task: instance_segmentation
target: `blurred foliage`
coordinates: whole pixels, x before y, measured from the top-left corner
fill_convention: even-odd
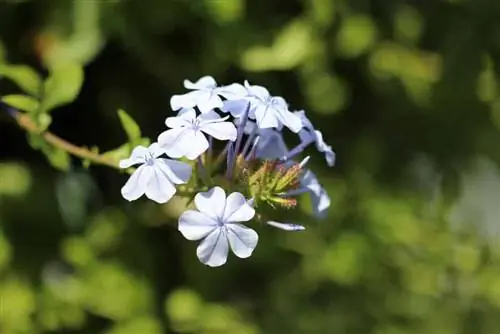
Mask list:
[[[162,208],[146,201],[126,204],[118,193],[125,176],[113,170],[74,161],[64,152],[49,147],[36,135],[27,136],[4,114],[0,120],[0,333],[104,333],[108,334],[203,333],[437,333],[498,333],[500,329],[500,148],[500,91],[498,86],[500,57],[500,2],[488,0],[377,1],[363,0],[227,0],[75,1],[55,0],[47,1],[4,1],[0,6],[0,90],[2,100],[32,115],[42,129],[47,128],[76,144],[99,149],[116,159],[129,153],[131,142],[138,143],[157,136],[169,111],[169,97],[182,91],[182,80],[211,74],[222,84],[247,79],[285,97],[295,109],[305,109],[337,153],[338,166],[328,170],[314,152],[311,165],[333,198],[329,218],[300,233],[287,233],[259,227],[260,243],[250,260],[230,259],[228,264],[216,270],[202,266],[195,257],[195,244],[186,242],[176,230],[176,215],[182,203],[174,201]],[[305,220],[310,209],[306,203],[294,217]],[[32,147],[42,150],[55,170]]]

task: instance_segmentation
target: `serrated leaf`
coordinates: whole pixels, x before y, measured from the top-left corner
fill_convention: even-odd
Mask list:
[[[118,109],[118,115],[123,128],[125,131],[130,142],[134,144],[139,140],[141,136],[141,132],[140,128],[132,117],[127,114],[124,110],[120,109],[119,111]]]
[[[37,99],[30,96],[17,94],[10,95],[6,95],[1,98],[2,102],[16,109],[24,111],[32,114],[36,113],[40,105]]]
[[[10,65],[4,64],[0,66],[0,76],[4,77],[14,82],[18,86],[25,92],[33,96],[38,97],[40,93],[40,91],[42,84],[42,80],[38,73],[28,66],[22,65]]]
[[[44,84],[44,94],[42,104],[42,112],[47,112],[55,108],[72,102],[77,96],[80,91],[83,81],[84,75],[82,67],[75,63],[68,63],[52,69],[50,74]]]

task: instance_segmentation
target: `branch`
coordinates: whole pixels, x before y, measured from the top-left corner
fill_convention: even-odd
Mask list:
[[[30,133],[39,134],[48,143],[72,155],[85,160],[89,160],[95,164],[103,165],[114,168],[119,168],[118,164],[112,160],[86,148],[77,146],[47,131],[40,131],[39,127],[31,118],[24,114],[12,109],[10,109],[8,113],[14,118],[20,127]]]

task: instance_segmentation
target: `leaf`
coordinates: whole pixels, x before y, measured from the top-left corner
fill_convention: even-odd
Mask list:
[[[40,150],[48,159],[52,166],[62,171],[68,171],[70,168],[71,161],[70,157],[68,153],[58,148],[54,147],[49,144],[43,139],[41,135],[29,133],[28,138],[29,143],[32,148]]]
[[[12,81],[24,91],[32,96],[38,97],[42,86],[42,80],[38,73],[28,66],[22,65],[8,65],[4,64],[0,66],[0,76],[7,78]]]
[[[11,95],[7,95],[1,98],[2,102],[16,109],[24,111],[32,114],[36,113],[40,105],[37,99],[27,95],[13,94]]]
[[[42,112],[47,112],[55,108],[72,102],[77,96],[80,91],[83,81],[84,74],[81,66],[75,63],[69,63],[53,68],[50,74],[44,84],[44,94],[42,104]]]
[[[127,114],[124,110],[120,109],[119,111],[118,109],[118,115],[121,123],[125,131],[130,142],[134,144],[140,139],[141,135],[141,131],[139,127],[132,117]]]
[[[62,171],[68,171],[70,167],[71,160],[69,154],[66,152],[60,149],[52,147],[50,147],[46,149],[42,149],[43,153],[44,152],[52,166]]]

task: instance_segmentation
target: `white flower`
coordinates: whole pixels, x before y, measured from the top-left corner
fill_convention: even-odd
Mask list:
[[[335,153],[330,146],[326,144],[323,140],[323,136],[321,132],[315,129],[310,121],[306,116],[305,111],[301,110],[294,113],[299,116],[302,121],[304,128],[299,133],[302,142],[312,139],[315,143],[318,151],[324,153],[328,166],[332,167],[335,163]]]
[[[200,261],[205,264],[212,267],[220,266],[226,263],[229,247],[231,248],[235,255],[241,258],[246,258],[250,257],[258,242],[258,234],[252,229],[238,223],[251,220],[255,216],[255,211],[248,203],[244,196],[240,193],[231,193],[226,199],[226,194],[222,188],[216,186],[207,192],[199,193],[195,196],[194,203],[199,211],[191,210],[187,210],[180,216],[178,229],[187,240],[195,240],[204,239],[199,245],[197,249],[197,255]]]
[[[158,142],[170,157],[177,158],[184,156],[191,160],[195,159],[207,150],[209,146],[209,142],[205,136],[207,134],[219,140],[236,140],[237,134],[236,128],[232,122],[224,121],[229,117],[221,118],[215,111],[209,111],[196,117],[196,111],[193,109],[182,109],[176,117],[170,117],[166,119],[166,125],[171,128],[160,134],[158,138]]]
[[[249,114],[249,118],[256,119],[257,124],[261,129],[270,128],[280,128],[284,125],[295,133],[299,132],[302,127],[302,121],[298,116],[288,110],[288,106],[285,100],[281,97],[277,97],[271,96],[269,92],[265,87],[256,85],[250,85],[248,81],[244,81],[244,86],[235,84],[221,88],[218,92],[228,100],[224,102],[223,111],[230,112],[235,117],[240,117],[249,101],[251,105]]]
[[[217,84],[213,77],[209,76],[204,76],[194,83],[188,80],[184,80],[184,87],[193,91],[180,95],[173,95],[170,101],[171,107],[174,110],[179,110],[185,108],[189,108],[198,107],[201,113],[205,113],[217,108],[222,108],[223,104],[222,99],[217,94]]]
[[[186,163],[159,157],[166,152],[156,143],[152,143],[148,148],[142,146],[138,146],[132,151],[131,156],[127,159],[121,160],[119,164],[119,168],[128,168],[137,164],[142,164],[134,172],[121,190],[122,195],[126,200],[131,201],[135,200],[144,195],[150,199],[158,203],[164,203],[171,199],[176,192],[175,184],[182,184],[187,183],[191,176],[191,166]]]

